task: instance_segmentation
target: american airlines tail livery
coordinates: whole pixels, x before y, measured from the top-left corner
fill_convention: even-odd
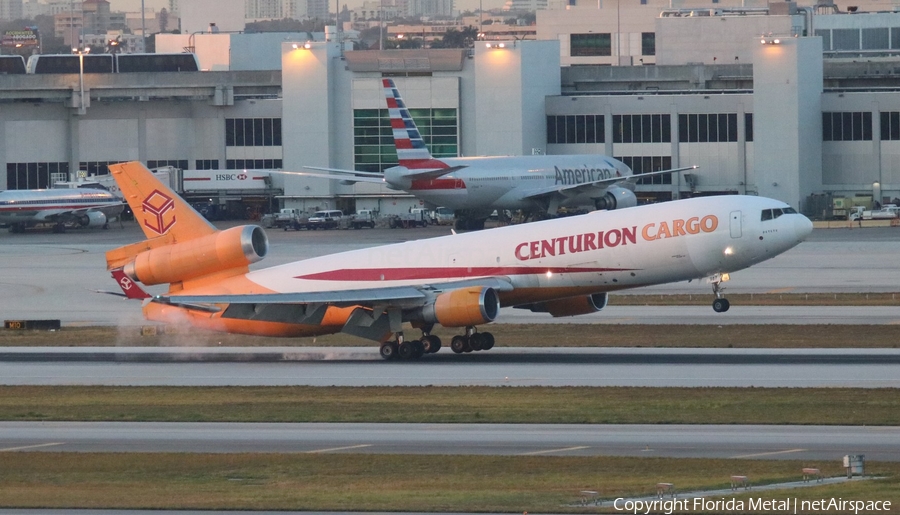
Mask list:
[[[138,162],[110,165],[111,171],[148,239],[107,252],[107,265],[128,298],[144,299],[143,311],[146,319],[169,323],[182,322],[212,330],[268,336],[308,336],[341,332],[377,341],[383,358],[415,358],[441,349],[441,339],[431,332],[436,325],[460,329],[449,345],[455,353],[489,349],[495,344],[492,334],[475,329],[497,319],[500,307],[511,306],[561,317],[597,312],[606,305],[608,292],[704,277],[712,277],[715,311],[726,311],[729,307],[718,286],[729,274],[771,258],[799,244],[812,231],[812,222],[781,201],[749,196],[705,197],[588,214],[339,253],[254,271],[247,267],[267,256],[268,242],[262,227],[249,225],[218,231]],[[136,283],[147,285],[169,284],[168,293],[149,297]],[[422,332],[417,338],[404,338],[406,324]]]
[[[384,78],[382,83],[399,162],[398,166],[386,169],[383,174],[313,167],[305,167],[327,173],[283,172],[350,182],[382,183],[393,189],[406,191],[436,207],[443,206],[455,210],[457,229],[464,230],[483,229],[485,221],[493,210],[516,210],[553,215],[562,207],[585,207],[609,210],[637,206],[634,190],[637,179],[695,169],[691,167],[645,173],[634,175],[631,169],[619,160],[603,155],[558,155],[434,158],[427,148],[392,79]]]

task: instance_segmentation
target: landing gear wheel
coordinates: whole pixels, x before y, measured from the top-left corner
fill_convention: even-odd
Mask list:
[[[380,348],[380,354],[382,358],[388,360],[396,358],[398,353],[398,347],[396,342],[391,341],[383,343]]]
[[[480,351],[483,347],[484,339],[481,333],[475,333],[469,336],[469,345],[473,351]]]
[[[493,336],[490,332],[479,333],[483,339],[482,346],[482,350],[490,350],[494,346],[495,340]]]
[[[466,347],[468,346],[465,337],[461,335],[457,335],[452,338],[450,346],[451,350],[455,353],[459,354],[464,352]]]
[[[439,351],[441,347],[441,342],[440,338],[435,335],[424,335],[421,340],[423,344],[425,349],[425,353],[435,353]]]
[[[730,307],[730,304],[727,298],[718,298],[714,300],[713,305],[714,312],[720,313],[728,311]]]
[[[402,359],[406,360],[410,359],[414,357],[416,348],[413,343],[415,341],[404,341],[399,344],[398,351],[398,356]]]
[[[422,341],[418,340],[414,340],[410,342],[411,347],[412,345],[413,351],[412,358],[415,359],[421,358],[425,353],[425,347]]]

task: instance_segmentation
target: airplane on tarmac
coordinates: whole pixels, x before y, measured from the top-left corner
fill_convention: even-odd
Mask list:
[[[713,285],[715,311],[728,311],[729,304],[719,286],[731,273],[771,258],[799,244],[812,231],[812,222],[781,201],[752,196],[703,197],[509,226],[332,254],[253,271],[248,266],[266,257],[269,243],[262,227],[247,225],[218,231],[137,161],[108,166],[148,239],[106,253],[107,266],[127,297],[142,300],[146,319],[235,333],[274,336],[309,336],[342,332],[379,342],[382,358],[416,358],[441,349],[441,339],[432,333],[435,324],[464,330],[452,338],[450,347],[456,353],[491,349],[495,340],[489,332],[479,332],[476,327],[496,319],[502,306],[513,306],[558,317],[592,313],[603,309],[610,291],[709,277]],[[168,284],[168,292],[150,297],[137,283],[148,285]],[[420,339],[404,338],[404,323],[422,331]]]
[[[563,207],[586,207],[609,210],[636,206],[637,202],[634,190],[637,179],[695,169],[695,166],[634,175],[631,169],[620,161],[604,155],[556,155],[435,158],[429,152],[392,79],[382,79],[400,166],[385,169],[384,174],[307,166],[308,169],[327,173],[305,172],[278,172],[339,180],[345,183],[362,182],[385,184],[392,189],[406,191],[435,206],[444,206],[454,210],[457,218],[456,229],[475,230],[483,229],[485,221],[493,211],[516,210],[554,215]]]
[[[63,232],[67,223],[76,223],[86,227],[97,227],[108,228],[108,219],[121,215],[125,205],[122,200],[104,189],[64,189],[12,190],[0,191],[0,222],[9,226],[10,232],[17,233],[24,232],[25,228],[41,223],[54,223],[54,232]]]

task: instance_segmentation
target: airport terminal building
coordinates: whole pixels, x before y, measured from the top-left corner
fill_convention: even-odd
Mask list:
[[[573,45],[561,45],[561,39],[475,43],[475,48],[380,51],[345,51],[335,39],[307,43],[305,34],[281,35],[264,45],[231,45],[232,51],[265,52],[262,69],[230,69],[184,73],[143,73],[83,74],[73,74],[0,76],[0,182],[7,189],[43,188],[81,172],[104,174],[106,164],[128,160],[208,172],[210,189],[192,188],[193,194],[221,205],[252,203],[267,211],[281,206],[305,209],[375,209],[384,214],[403,212],[419,202],[405,193],[370,184],[350,184],[309,177],[272,174],[263,189],[245,190],[233,183],[214,187],[224,170],[275,169],[300,171],[305,166],[378,171],[397,163],[380,78],[393,78],[434,156],[606,153],[627,162],[637,173],[699,164],[698,171],[638,185],[639,197],[649,201],[717,193],[748,193],[781,199],[814,216],[824,216],[827,196],[869,195],[881,203],[900,196],[900,65],[900,13],[816,15],[814,36],[806,35],[808,12],[767,15],[770,26],[786,27],[783,34],[754,35],[763,16],[713,15],[695,19],[658,18],[655,66],[560,65]],[[699,59],[683,39],[667,46],[662,35],[702,31],[705,47],[717,37],[736,58]],[[667,55],[661,48],[676,49],[682,56]],[[836,43],[852,49],[834,53]]]

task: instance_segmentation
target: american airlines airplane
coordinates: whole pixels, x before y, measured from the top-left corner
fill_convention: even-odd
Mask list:
[[[634,190],[637,179],[695,169],[688,167],[634,175],[629,167],[620,161],[604,155],[561,155],[434,158],[429,152],[392,79],[382,79],[400,166],[385,169],[384,174],[314,167],[304,167],[326,173],[306,172],[278,172],[339,180],[346,183],[365,182],[384,184],[393,189],[406,191],[434,206],[448,207],[456,212],[456,229],[465,230],[483,229],[485,221],[494,210],[522,210],[526,212],[555,215],[560,208],[572,207],[610,210],[636,206],[637,202]]]
[[[63,232],[66,223],[76,223],[82,226],[108,228],[108,220],[121,214],[125,205],[121,199],[116,197],[108,191],[97,189],[81,189],[8,190],[0,192],[0,222],[9,226],[11,232],[24,232],[25,228],[41,223],[54,224],[54,232]]]
[[[776,256],[800,243],[812,231],[812,222],[781,201],[751,196],[704,197],[581,215],[333,254],[250,272],[249,265],[264,259],[269,249],[264,229],[250,224],[219,231],[136,161],[109,167],[148,239],[106,253],[107,266],[127,297],[143,300],[143,315],[150,320],[236,333],[273,336],[309,336],[341,332],[377,341],[383,358],[415,358],[441,349],[441,339],[431,332],[436,325],[463,330],[451,339],[450,348],[457,353],[491,349],[495,338],[476,327],[496,320],[501,307],[511,306],[560,317],[592,313],[603,309],[610,291],[709,277],[713,285],[715,311],[728,311],[729,304],[719,286],[732,273]],[[138,284],[169,285],[167,293],[150,297]],[[408,339],[404,336],[405,323],[422,332],[421,337]]]

